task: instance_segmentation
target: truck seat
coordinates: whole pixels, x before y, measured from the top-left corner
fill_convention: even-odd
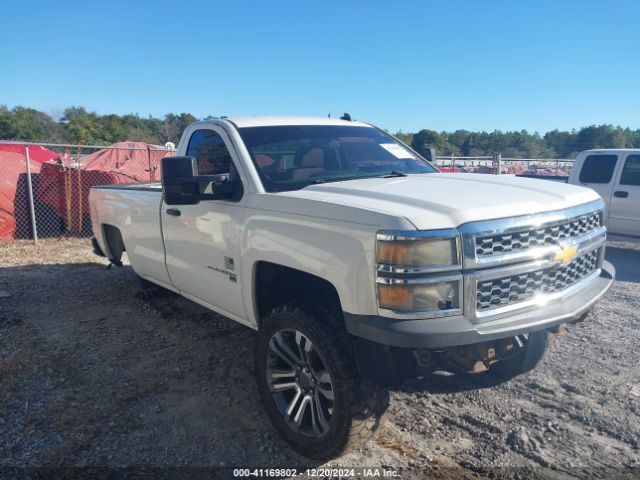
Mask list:
[[[257,154],[256,153],[255,158],[256,163],[261,170],[266,169],[269,167],[273,166],[275,164],[275,160],[269,156],[264,154]]]
[[[324,172],[325,157],[324,152],[321,148],[315,147],[302,156],[299,166],[292,171],[292,179],[297,180],[303,180],[309,178],[313,175]]]

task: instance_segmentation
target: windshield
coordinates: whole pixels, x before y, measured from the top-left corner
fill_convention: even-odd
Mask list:
[[[375,128],[359,126],[269,126],[240,128],[239,132],[261,176],[266,190],[271,192],[299,189],[311,184],[341,181],[370,177],[397,176],[438,172],[433,166],[385,133]]]

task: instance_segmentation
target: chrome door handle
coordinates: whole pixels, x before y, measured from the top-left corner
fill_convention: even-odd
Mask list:
[[[166,210],[166,213],[169,215],[178,217],[181,215],[181,211],[178,209],[176,209],[170,208]]]

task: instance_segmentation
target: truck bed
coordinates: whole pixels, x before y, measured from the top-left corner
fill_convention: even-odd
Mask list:
[[[163,243],[160,210],[162,199],[162,190],[160,182],[149,182],[145,183],[110,185],[92,187],[89,196],[93,232],[99,247],[108,256],[109,250],[105,240],[106,231],[113,226],[119,233],[132,266],[138,275],[168,287],[170,283],[164,261],[165,252]]]
[[[95,186],[91,188],[100,189],[125,190],[130,191],[134,190],[149,191],[162,191],[162,186],[160,181],[155,182],[146,182],[126,184],[118,184]]]

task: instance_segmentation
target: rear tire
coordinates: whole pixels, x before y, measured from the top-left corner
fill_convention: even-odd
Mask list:
[[[255,346],[255,374],[261,399],[275,427],[293,448],[307,457],[318,459],[332,458],[362,445],[375,435],[383,426],[388,405],[388,392],[362,379],[356,370],[351,339],[342,325],[339,315],[323,308],[288,303],[275,308],[266,315],[257,336]]]
[[[545,330],[530,333],[525,345],[516,353],[512,357],[501,360],[491,366],[489,372],[495,376],[503,380],[507,380],[528,372],[532,370],[542,362],[549,353],[557,347],[557,337]]]

